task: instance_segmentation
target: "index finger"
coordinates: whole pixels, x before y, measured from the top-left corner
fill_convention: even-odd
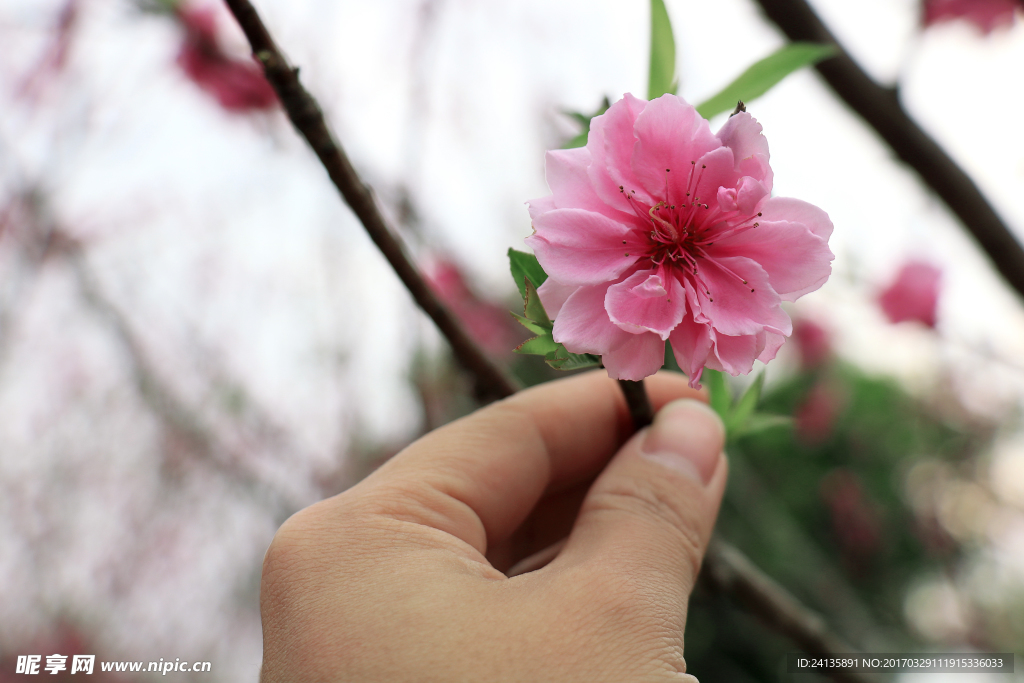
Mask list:
[[[626,404],[618,385],[602,370],[547,383],[518,393],[426,435],[400,453],[361,484],[362,495],[389,495],[388,509],[393,515],[448,532],[486,554],[487,546],[504,540],[519,526],[546,491],[557,490],[594,477],[634,431]],[[673,399],[699,396],[682,374],[665,372],[648,378],[645,384],[655,410]]]

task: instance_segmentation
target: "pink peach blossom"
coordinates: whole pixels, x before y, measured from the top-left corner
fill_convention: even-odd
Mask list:
[[[835,468],[821,480],[820,493],[831,518],[834,539],[838,545],[848,569],[856,576],[862,576],[867,573],[881,548],[883,537],[880,516],[857,473],[845,468]]]
[[[240,112],[267,109],[276,105],[278,100],[274,91],[263,75],[262,68],[252,61],[235,59],[225,54],[218,43],[215,24],[215,16],[211,8],[178,7],[175,13],[185,29],[185,38],[176,61],[189,78],[203,90],[214,96],[225,110]]]
[[[424,267],[424,273],[430,285],[438,295],[452,310],[465,326],[468,332],[485,348],[493,354],[507,353],[509,349],[522,341],[521,329],[509,315],[506,307],[480,298],[470,287],[461,270],[455,263],[442,259],[427,261]]]
[[[794,411],[795,432],[799,440],[808,445],[818,445],[828,440],[833,433],[836,422],[846,405],[846,397],[840,389],[826,380],[817,382]]]
[[[898,273],[895,279],[879,296],[879,303],[890,322],[918,321],[929,327],[935,328],[936,322],[936,313],[941,275],[941,270],[928,263],[912,261],[905,264]]]
[[[529,203],[535,234],[526,239],[550,277],[538,292],[554,323],[553,337],[571,352],[600,354],[612,378],[638,380],[657,371],[663,362],[666,341],[670,341],[677,361],[696,387],[705,366],[735,375],[751,371],[754,360],[770,361],[793,328],[781,304],[820,287],[830,275],[832,255],[827,244],[833,226],[825,212],[797,199],[770,197],[773,179],[767,143],[756,120],[745,111],[731,117],[716,135],[694,108],[679,96],[665,95],[648,103],[629,94],[592,121],[587,147],[547,152],[546,175],[552,194]]]
[[[832,341],[830,331],[820,324],[808,318],[799,318],[794,322],[793,337],[797,343],[802,370],[812,370],[822,365],[832,354]]]
[[[957,19],[963,19],[972,23],[987,34],[998,27],[1013,25],[1015,10],[1024,8],[1024,3],[1020,0],[925,0],[923,8],[923,19],[926,26],[945,21]]]

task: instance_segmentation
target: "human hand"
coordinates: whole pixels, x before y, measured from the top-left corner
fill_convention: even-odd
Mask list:
[[[658,374],[645,382],[655,409],[680,398],[658,413],[653,425],[630,438],[632,424],[619,388],[601,371],[528,389],[424,436],[355,487],[294,514],[278,531],[265,557],[261,596],[264,639],[262,682],[311,681],[530,681],[684,681],[683,635],[688,599],[717,514],[727,475],[723,424],[679,375]],[[547,547],[569,536],[547,566],[510,578],[506,576],[544,563]]]

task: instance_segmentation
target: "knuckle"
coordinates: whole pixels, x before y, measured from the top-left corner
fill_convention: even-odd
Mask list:
[[[274,536],[265,554],[262,568],[263,586],[272,588],[289,583],[316,568],[324,559],[331,549],[342,547],[353,548],[353,536],[362,523],[360,519],[365,516],[343,494],[332,499],[325,500],[298,511],[282,524]]]

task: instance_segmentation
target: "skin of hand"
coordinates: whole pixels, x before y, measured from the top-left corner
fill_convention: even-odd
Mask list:
[[[621,390],[602,370],[545,384],[486,407],[419,439],[358,485],[296,513],[278,531],[264,559],[261,599],[264,640],[262,683],[332,681],[501,682],[696,681],[685,670],[683,634],[688,601],[718,510],[727,477],[723,424],[681,375],[664,372],[645,381],[654,408],[660,409],[652,426],[634,435]],[[543,565],[544,549],[569,536],[552,561],[538,569],[513,576],[524,568]]]

